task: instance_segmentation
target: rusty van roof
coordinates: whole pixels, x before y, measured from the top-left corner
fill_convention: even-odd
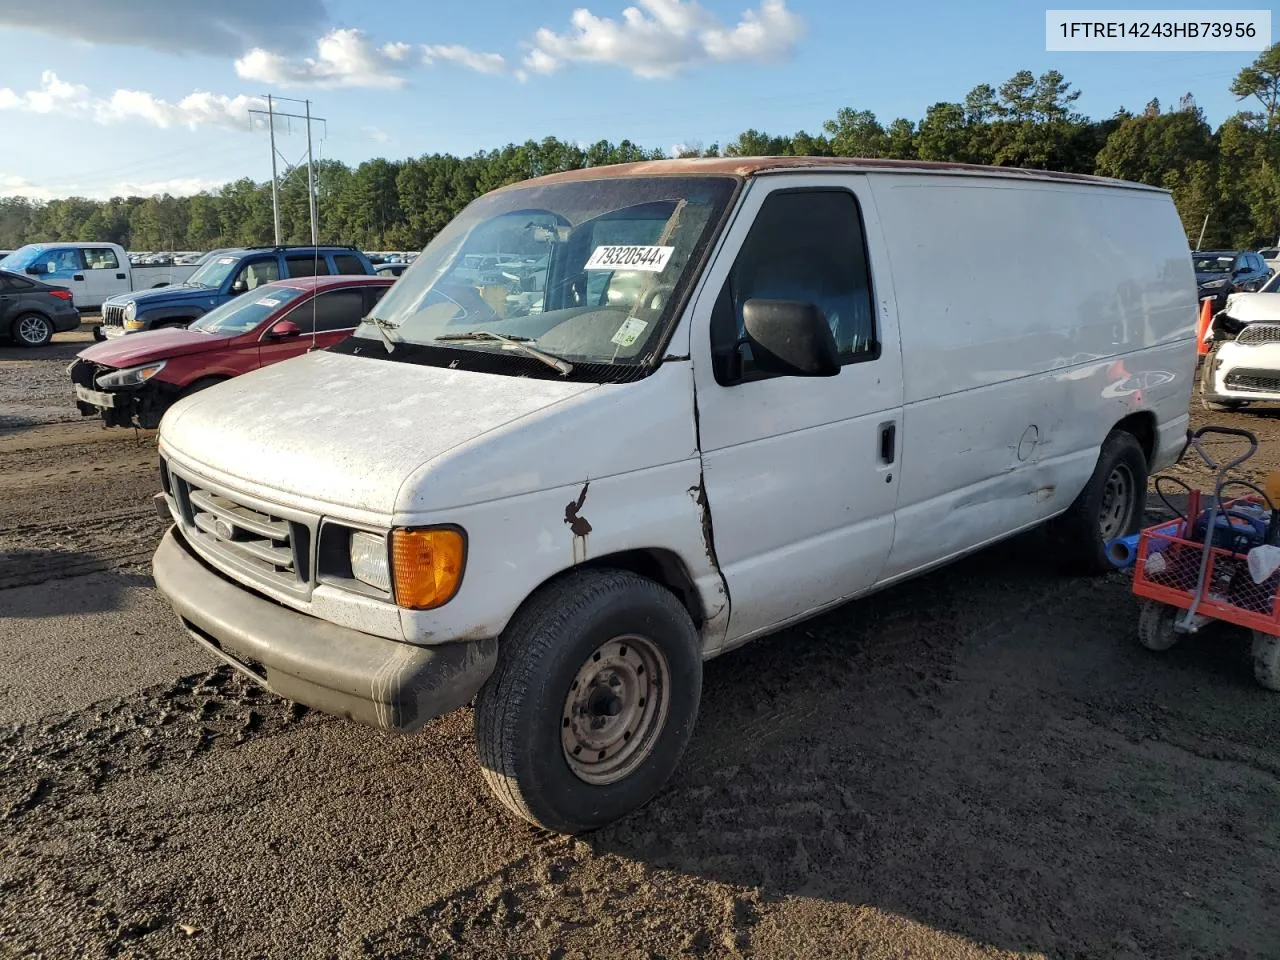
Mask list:
[[[1142,184],[1099,176],[1011,167],[1000,167],[961,163],[861,158],[797,156],[666,159],[590,167],[552,174],[509,185],[506,189],[529,185],[635,176],[674,175],[726,175],[744,178],[800,170],[813,172],[878,171],[904,173],[954,173],[1010,179],[1068,182],[1163,192],[1168,191]]]

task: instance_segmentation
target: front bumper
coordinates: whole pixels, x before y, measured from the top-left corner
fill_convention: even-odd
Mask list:
[[[181,393],[180,388],[158,379],[153,379],[137,387],[102,391],[93,385],[95,369],[88,367],[72,373],[76,407],[82,416],[101,416],[106,426],[137,427],[144,429],[155,429],[166,411]]]
[[[472,700],[492,672],[497,660],[497,639],[464,641],[425,647],[384,639],[299,613],[244,589],[211,569],[188,548],[178,531],[170,527],[153,557],[153,573],[159,591],[168,599],[192,637],[217,656],[282,697],[377,728],[408,733]]]
[[[1213,370],[1206,371],[1205,378],[1209,389],[1204,392],[1212,399],[1250,401],[1280,401],[1280,343],[1250,345],[1227,341],[1219,346],[1213,361]]]

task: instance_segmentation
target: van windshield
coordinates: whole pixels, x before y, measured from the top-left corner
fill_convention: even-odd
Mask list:
[[[510,188],[477,199],[437,235],[357,329],[355,337],[439,349],[475,351],[515,359],[523,354],[499,338],[519,341],[572,363],[634,367],[644,362],[661,343],[674,319],[674,305],[687,289],[738,183],[730,177],[696,176],[608,177]],[[398,360],[414,352],[397,348],[391,352],[366,351],[363,355]]]

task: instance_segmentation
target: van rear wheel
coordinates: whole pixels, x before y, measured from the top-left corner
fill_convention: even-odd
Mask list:
[[[1144,514],[1148,471],[1146,456],[1136,437],[1124,430],[1113,430],[1103,443],[1095,469],[1084,489],[1065,513],[1054,520],[1051,526],[1061,558],[1071,571],[1087,575],[1098,575],[1116,569],[1107,557],[1106,544],[1112,539],[1133,534],[1140,528]]]
[[[699,706],[702,669],[699,635],[688,613],[672,593],[654,582],[625,571],[595,570],[574,572],[540,591],[518,612],[500,640],[498,666],[477,698],[475,736],[484,779],[495,796],[514,814],[549,831],[574,834],[599,828],[637,809],[658,793],[675,769],[691,737]]]

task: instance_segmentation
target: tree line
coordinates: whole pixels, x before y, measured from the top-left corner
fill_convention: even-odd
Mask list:
[[[1207,216],[1204,246],[1250,248],[1273,244],[1280,235],[1280,47],[1277,43],[1236,76],[1230,92],[1254,109],[1233,114],[1214,131],[1189,93],[1169,108],[1152,99],[1140,113],[1123,110],[1104,120],[1089,119],[1074,109],[1080,94],[1055,70],[1036,76],[1024,69],[999,86],[978,85],[959,102],[935,103],[918,122],[900,118],[883,125],[871,111],[843,108],[823,124],[822,132],[782,135],[749,129],[727,144],[689,145],[680,156],[804,155],[912,159],[1011,166],[1103,175],[1169,188],[1191,244],[1197,243]],[[373,159],[352,168],[338,161],[322,161],[316,171],[321,240],[371,249],[420,249],[471,200],[496,187],[552,172],[668,156],[667,151],[647,149],[627,140],[582,146],[550,137],[463,157],[439,153],[401,160]],[[270,184],[245,178],[194,196],[118,197],[102,201],[73,197],[42,202],[22,197],[0,198],[0,248],[10,249],[27,242],[76,239],[112,241],[137,250],[200,250],[274,240]],[[283,241],[303,244],[311,239],[305,167],[285,174],[278,187]]]

